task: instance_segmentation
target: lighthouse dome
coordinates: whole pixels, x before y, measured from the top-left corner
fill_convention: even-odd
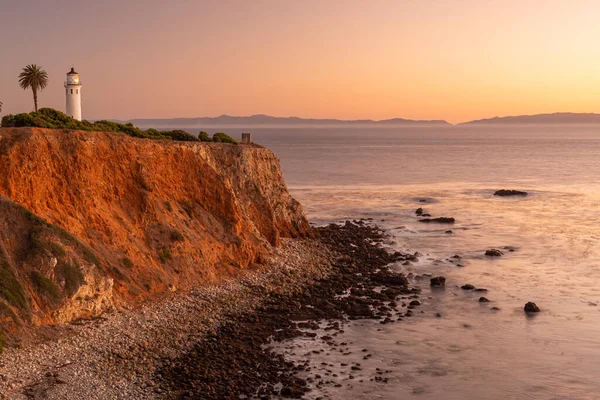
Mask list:
[[[67,79],[66,84],[69,85],[80,85],[79,76],[79,74],[73,69],[75,68],[71,68],[71,69],[67,74]]]

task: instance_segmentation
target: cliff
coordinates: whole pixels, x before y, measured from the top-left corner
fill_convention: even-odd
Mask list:
[[[296,237],[313,235],[300,206],[288,193],[277,158],[270,150],[256,145],[239,145],[215,143],[193,143],[139,139],[112,133],[53,130],[33,128],[0,128],[0,327],[9,334],[24,326],[56,323],[97,315],[113,307],[126,307],[170,291],[188,289],[200,284],[214,282],[260,262],[281,237]]]

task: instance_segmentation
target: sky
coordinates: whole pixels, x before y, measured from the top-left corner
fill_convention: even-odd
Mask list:
[[[42,66],[49,74],[50,84],[39,96],[40,107],[65,108],[63,81],[72,66],[81,74],[84,119],[162,118],[261,114],[320,118],[365,119],[409,118],[414,119],[444,119],[454,123],[487,117],[554,112],[600,112],[600,0],[274,0],[102,0],[0,0],[0,99],[4,104],[2,114],[33,111],[32,94],[19,88],[17,78],[22,68],[31,62]]]

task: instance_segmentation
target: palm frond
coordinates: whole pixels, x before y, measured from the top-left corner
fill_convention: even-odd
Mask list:
[[[25,90],[29,88],[35,91],[43,89],[47,87],[48,83],[48,73],[39,66],[35,64],[30,64],[23,68],[23,71],[19,75],[19,84],[21,88]]]

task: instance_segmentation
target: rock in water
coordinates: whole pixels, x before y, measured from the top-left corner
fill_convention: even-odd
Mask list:
[[[479,300],[479,302],[490,302],[490,300],[485,297],[480,297]]]
[[[504,190],[498,190],[493,194],[496,196],[504,196],[502,197],[509,196],[527,196],[528,194],[527,192],[515,190],[506,190],[502,189]]]
[[[408,282],[407,278],[402,274],[397,273],[390,271],[383,271],[383,270],[371,275],[371,279],[375,282],[388,285],[399,286],[407,286]]]
[[[433,287],[444,287],[445,285],[446,278],[442,276],[438,276],[430,279],[430,286]]]
[[[475,288],[475,286],[471,284],[466,284],[462,286],[461,289],[466,290],[474,290]]]
[[[490,249],[491,250],[487,250],[485,253],[486,256],[495,257],[499,257],[503,255],[503,252],[499,251],[501,250],[494,249]]]
[[[455,218],[451,217],[440,217],[436,218],[430,218],[420,219],[419,222],[428,223],[442,223],[451,224],[455,223]]]
[[[537,305],[533,302],[528,302],[524,307],[524,311],[528,313],[536,313],[541,311]]]
[[[423,208],[418,208],[415,212],[415,213],[417,216],[421,216],[423,213]]]

